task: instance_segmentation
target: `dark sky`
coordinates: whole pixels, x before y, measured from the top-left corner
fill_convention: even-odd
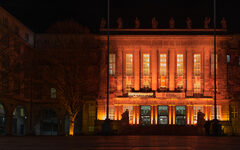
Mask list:
[[[0,0],[0,5],[6,9],[27,26],[35,32],[43,32],[54,22],[72,18],[81,24],[88,26],[92,32],[97,32],[98,30],[101,17],[106,17],[107,11],[107,0]],[[159,24],[159,28],[167,28],[170,16],[175,18],[176,28],[184,28],[186,17],[191,17],[193,26],[193,28],[203,28],[203,23],[204,17],[209,16],[213,19],[213,0],[111,0],[111,27],[117,27],[116,21],[119,16],[122,16],[124,28],[133,28],[135,16],[139,18],[141,22],[141,26],[144,28],[151,28],[151,19],[155,16],[158,20]],[[238,17],[239,7],[236,0],[217,0],[217,17],[218,27],[220,27],[220,21],[223,16],[227,19],[229,31],[240,32]],[[213,27],[212,23],[210,27]]]

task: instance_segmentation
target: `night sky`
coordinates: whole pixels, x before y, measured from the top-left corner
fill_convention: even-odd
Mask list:
[[[35,32],[42,33],[52,24],[57,21],[68,19],[73,19],[82,24],[89,27],[92,32],[98,32],[101,17],[107,17],[107,0],[0,0],[0,5],[7,10],[24,24]],[[124,28],[133,28],[135,17],[140,19],[142,28],[151,28],[151,19],[155,16],[159,23],[159,28],[168,28],[168,22],[171,16],[175,18],[176,28],[185,28],[185,23],[186,17],[190,17],[192,20],[193,28],[203,28],[203,23],[204,17],[208,16],[212,18],[210,27],[213,27],[213,0],[111,0],[111,27],[116,29],[117,25],[116,21],[118,17],[122,17]],[[217,19],[218,27],[220,27],[220,21],[222,17],[225,17],[227,21],[229,30],[238,33],[240,32],[238,17],[239,6],[236,0],[217,0]]]

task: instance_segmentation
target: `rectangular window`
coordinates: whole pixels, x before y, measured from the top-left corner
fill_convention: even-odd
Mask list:
[[[197,122],[197,116],[199,111],[202,112],[203,112],[203,106],[193,106],[194,113],[193,116],[193,121],[195,125]]]
[[[115,106],[114,105],[110,105],[109,108],[109,119],[111,120],[115,120]]]
[[[50,91],[51,96],[50,94],[51,98],[55,99],[57,96],[56,92],[56,88],[51,88]]]
[[[177,87],[178,89],[182,89],[183,87],[183,67],[184,69],[183,64],[183,54],[177,54]]]
[[[214,54],[212,54],[211,57],[211,74],[213,77],[214,73]],[[218,67],[218,58],[216,54],[216,71]]]
[[[194,76],[200,76],[201,70],[201,55],[199,54],[194,54]]]
[[[201,74],[201,55],[199,54],[194,54],[194,93],[200,93],[201,91],[201,84],[200,80]]]
[[[217,119],[220,120],[221,120],[221,106],[219,105],[217,105]],[[214,106],[212,106],[211,115],[211,120],[214,119],[214,113],[215,115],[214,111],[215,112],[214,110]]]
[[[227,58],[227,63],[230,63],[230,55],[228,53]]]
[[[166,86],[166,82],[167,68],[166,63],[167,65],[167,60],[166,56],[167,58],[166,54],[160,54],[160,81],[161,79],[160,83],[160,87],[165,88]]]
[[[148,54],[143,54],[143,76],[149,76],[150,74],[150,55]]]
[[[131,54],[126,54],[126,75],[128,76],[132,76],[133,74],[133,55]]]
[[[133,122],[133,106],[123,106],[123,111],[124,113],[127,109],[129,113],[129,123],[132,124]]]
[[[115,75],[115,54],[109,54],[109,74],[111,75]]]

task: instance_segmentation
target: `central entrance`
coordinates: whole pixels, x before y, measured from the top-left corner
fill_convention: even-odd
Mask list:
[[[151,113],[151,107],[149,106],[141,106],[141,124],[144,125],[150,125],[151,122],[150,121],[151,115],[150,117]]]
[[[158,106],[158,124],[165,125],[169,124],[168,123],[168,106]]]

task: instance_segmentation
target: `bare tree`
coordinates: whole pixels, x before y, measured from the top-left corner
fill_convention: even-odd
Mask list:
[[[57,94],[57,99],[60,105],[66,109],[69,114],[70,118],[70,122],[69,135],[74,135],[74,122],[77,115],[87,101],[93,99],[97,98],[99,86],[99,75],[100,70],[99,63],[101,55],[99,50],[101,43],[94,35],[90,34],[88,30],[80,25],[72,21],[68,21],[66,22],[61,22],[57,23],[55,27],[53,26],[49,28],[49,35],[50,41],[55,41],[55,46],[49,46],[42,54],[42,56],[45,60],[44,74],[46,82],[50,86],[56,88]]]

